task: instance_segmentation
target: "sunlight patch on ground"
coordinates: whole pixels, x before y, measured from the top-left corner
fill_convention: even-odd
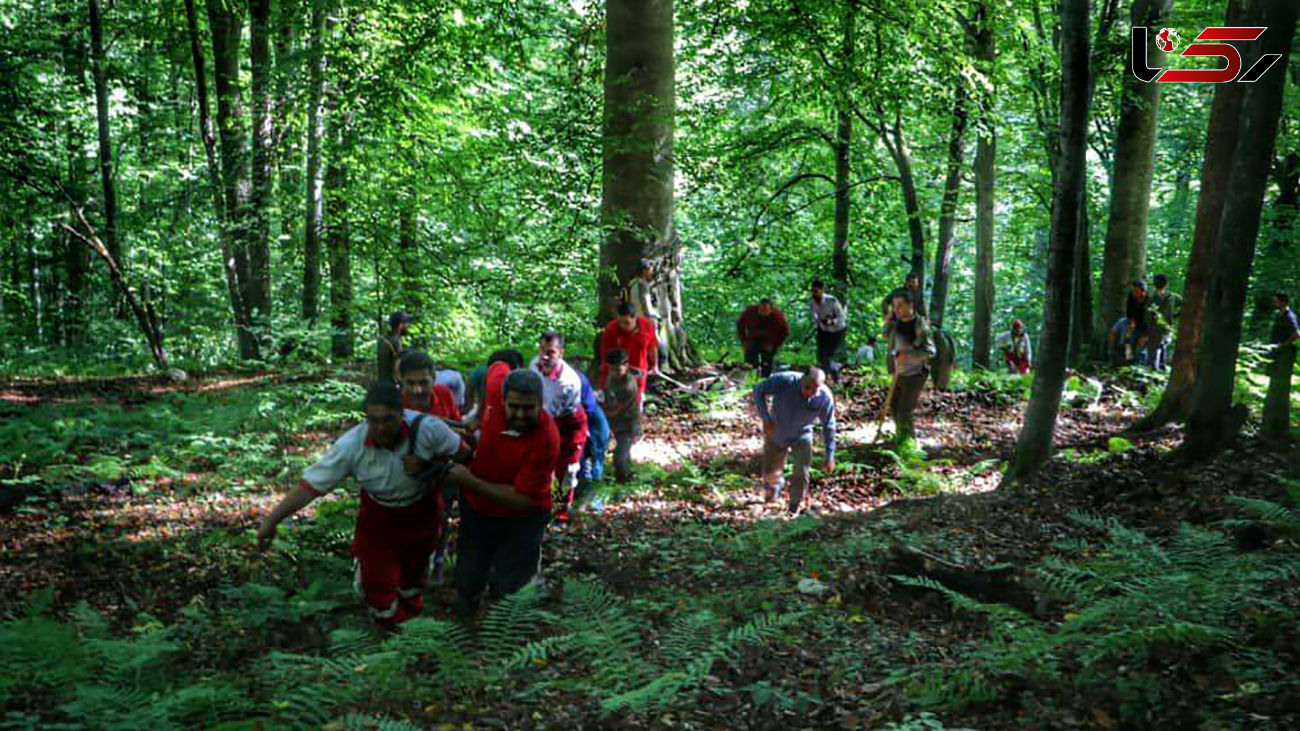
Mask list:
[[[665,469],[673,469],[697,456],[714,457],[721,455],[739,455],[744,452],[757,452],[761,447],[761,439],[751,432],[749,436],[741,437],[733,433],[705,434],[686,440],[673,440],[651,437],[643,440],[633,447],[632,454],[633,461],[653,464]]]

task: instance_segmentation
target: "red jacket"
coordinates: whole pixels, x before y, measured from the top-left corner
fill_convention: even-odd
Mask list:
[[[789,336],[789,325],[782,311],[773,306],[771,314],[765,317],[759,311],[759,305],[752,305],[744,310],[737,322],[737,332],[742,345],[748,346],[751,342],[765,348],[774,349],[780,347]]]
[[[599,374],[597,388],[604,389],[609,369],[605,361],[606,353],[616,349],[621,349],[627,352],[629,366],[640,369],[642,373],[637,383],[642,394],[646,386],[646,376],[651,358],[658,364],[658,342],[653,321],[644,317],[637,317],[637,328],[632,333],[622,329],[617,318],[608,323],[601,335],[599,359],[601,364]]]

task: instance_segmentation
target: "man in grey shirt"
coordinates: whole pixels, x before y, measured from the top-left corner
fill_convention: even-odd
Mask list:
[[[895,382],[888,408],[895,422],[896,433],[895,440],[900,443],[914,436],[914,413],[922,394],[929,371],[930,360],[936,352],[928,321],[925,317],[916,313],[913,298],[901,291],[895,293],[893,299],[894,317],[886,327],[888,351],[894,363]]]
[[[820,420],[825,448],[825,472],[834,471],[835,438],[834,399],[825,382],[825,374],[819,367],[811,367],[806,375],[791,371],[776,373],[757,384],[753,392],[756,408],[762,423],[764,435],[762,478],[765,500],[779,499],[783,484],[784,467],[788,454],[794,453],[794,472],[788,506],[791,513],[799,510],[809,480],[814,422]]]

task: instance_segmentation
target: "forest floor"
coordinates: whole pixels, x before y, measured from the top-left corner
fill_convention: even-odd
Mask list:
[[[1296,512],[1300,449],[1265,448],[1246,438],[1237,450],[1188,468],[1173,452],[1182,433],[1123,434],[1159,386],[1139,373],[1112,374],[1097,382],[1072,379],[1057,431],[1058,455],[1031,484],[997,489],[1021,422],[1026,379],[958,375],[952,392],[927,392],[917,418],[922,453],[899,453],[871,444],[888,381],[882,373],[851,374],[837,387],[840,468],[831,476],[815,471],[808,515],[793,517],[755,495],[760,433],[740,389],[700,393],[657,391],[647,411],[647,437],[634,453],[640,472],[631,486],[605,486],[603,512],[552,529],[545,545],[546,592],[490,610],[469,635],[452,628],[448,589],[429,591],[431,618],[405,639],[373,637],[349,588],[348,552],[355,495],[322,501],[288,523],[270,554],[253,552],[251,530],[306,464],[355,418],[356,372],[209,372],[179,386],[151,378],[0,382],[0,649],[0,728],[57,722],[130,726],[148,712],[154,726],[450,728],[1300,728],[1300,647]],[[445,655],[446,639],[474,645],[462,666]],[[503,628],[506,646],[528,648],[525,656],[500,655]],[[1243,505],[1265,519],[1244,523]]]

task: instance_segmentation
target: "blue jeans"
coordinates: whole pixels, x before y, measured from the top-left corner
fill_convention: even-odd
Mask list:
[[[610,429],[608,421],[602,409],[598,407],[593,411],[588,412],[588,436],[581,462],[580,477],[583,481],[592,482],[600,481],[603,477],[603,472],[605,464],[605,455],[610,441]]]

